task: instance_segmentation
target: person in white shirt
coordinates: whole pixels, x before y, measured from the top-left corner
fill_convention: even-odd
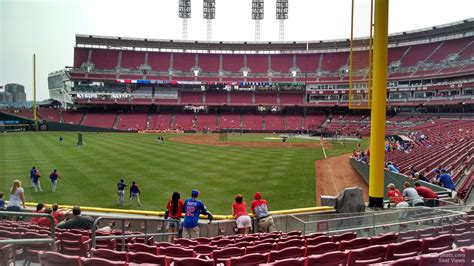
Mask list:
[[[24,190],[21,186],[21,181],[19,180],[14,180],[10,192],[10,197],[9,202],[7,206],[7,211],[15,211],[19,212],[21,211],[21,207],[26,208]]]

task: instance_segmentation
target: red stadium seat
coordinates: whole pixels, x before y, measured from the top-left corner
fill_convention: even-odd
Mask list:
[[[243,256],[245,253],[245,249],[243,248],[232,247],[228,248],[225,248],[220,250],[216,250],[211,253],[211,258],[215,261],[216,265],[218,263],[222,263],[227,259],[233,257]]]
[[[371,241],[371,239],[369,238],[354,238],[356,239],[349,240],[345,241],[347,240],[340,241],[340,249],[341,251],[353,249],[357,249],[367,247],[370,245]]]
[[[384,261],[387,249],[387,245],[374,245],[376,246],[365,247],[367,248],[356,249],[350,250],[349,255],[348,262],[346,262],[350,265],[366,265],[375,263],[379,263],[383,261]]]
[[[307,257],[307,261],[306,266],[310,266],[329,265],[346,265],[347,263],[349,252],[347,251],[331,251],[333,252],[328,252],[323,254],[317,255],[312,255]]]
[[[392,261],[389,261],[385,263],[384,264],[392,266],[412,266],[419,265],[420,263],[420,257],[416,256],[411,256],[413,257],[409,257],[396,260]]]
[[[258,245],[252,246],[250,246],[246,248],[246,254],[261,253],[266,253],[271,251],[272,250],[276,250],[276,246],[278,246],[274,243],[263,243]]]
[[[420,253],[422,246],[422,240],[408,240],[404,242],[389,244],[387,250],[386,256],[386,260],[398,260],[396,259],[411,257],[416,256]]]
[[[5,265],[9,266],[11,265],[15,265],[16,257],[16,250],[15,246],[11,244],[6,244],[8,245],[0,245],[0,265]]]
[[[269,260],[269,262],[272,262],[289,258],[295,258],[304,257],[305,255],[305,248],[301,246],[299,247],[288,247],[284,249],[274,251],[270,251]]]
[[[311,246],[317,245],[322,243],[331,242],[332,242],[332,238],[329,236],[325,236],[326,235],[322,236],[317,236],[313,238],[307,238],[306,241],[306,245],[308,246],[312,245]]]
[[[294,259],[296,258],[289,258],[291,259],[287,259],[274,262],[266,264],[269,266],[305,266],[305,260],[304,258],[300,258]]]
[[[162,255],[172,257],[178,258],[187,257],[194,257],[195,254],[194,253],[192,249],[185,248],[173,246],[169,247],[159,247],[157,250],[158,255]]]
[[[79,266],[81,265],[80,258],[80,256],[77,256],[63,255],[59,253],[55,252],[47,252],[41,251],[38,253],[39,259],[39,263],[43,266],[57,266],[62,265]]]
[[[59,234],[60,245],[60,251],[62,254],[71,255],[79,255],[83,257],[87,256],[88,251],[89,253],[90,246],[90,242],[89,238],[80,234],[76,234],[67,232],[64,232]]]
[[[108,249],[91,249],[90,254],[91,252],[91,257],[95,258],[99,258],[106,259],[112,261],[127,261],[127,254],[126,252],[110,250]]]
[[[294,239],[290,240],[282,242],[278,242],[277,245],[277,250],[281,250],[290,247],[304,247],[305,245],[305,240],[303,239]],[[282,241],[281,239],[280,241]]]
[[[262,254],[258,253],[253,253],[255,254],[248,254],[243,256],[237,257],[232,257],[226,261],[226,266],[250,266],[257,265],[265,263],[267,263],[269,254],[267,253]]]
[[[440,252],[452,249],[452,245],[454,241],[454,237],[451,235],[441,235],[441,236],[423,239],[423,245],[422,243],[421,253],[423,254]]]
[[[174,259],[173,260],[174,266],[214,266],[214,260],[195,258],[176,258]]]
[[[340,243],[328,242],[324,242],[326,243],[321,243],[317,245],[311,246],[307,246],[306,248],[306,252],[305,256],[316,255],[324,254],[325,253],[329,252],[338,251],[340,248]]]
[[[418,232],[416,230],[412,230],[410,231],[400,232],[398,235],[398,242],[403,242],[407,240],[408,240],[416,239]]]
[[[335,242],[339,242],[345,240],[351,240],[356,238],[357,236],[357,234],[353,232],[350,232],[346,233],[338,235],[333,235],[332,237],[332,241]]]
[[[397,242],[398,237],[398,233],[388,233],[386,234],[385,234],[377,236],[371,238],[371,242],[370,245],[382,245],[389,244]]]
[[[157,247],[155,246],[151,246],[140,243],[128,243],[126,247],[128,252],[143,252],[152,254],[157,255]]]
[[[162,255],[155,255],[148,253],[140,252],[134,253],[128,252],[130,253],[127,253],[128,260],[127,261],[131,263],[143,263],[157,265],[166,265],[166,256]]]
[[[432,237],[436,235],[436,228],[431,227],[429,228],[421,229],[417,230],[417,236],[416,238],[418,239]]]
[[[192,247],[195,254],[199,256],[200,255],[205,255],[210,257],[210,256],[213,251],[218,249],[218,247],[216,246],[206,245],[202,244],[204,245],[197,245],[193,247]]]
[[[211,245],[219,247],[225,247],[229,245],[234,243],[234,240],[230,239],[218,239],[220,240],[215,240],[211,242]]]
[[[81,266],[98,266],[96,265],[105,266],[124,266],[128,265],[128,263],[124,261],[113,261],[105,259],[99,258],[81,258]],[[160,264],[163,265],[165,264]]]
[[[468,232],[466,232],[459,234],[455,234],[453,235],[455,240],[456,247],[458,247],[474,245],[474,232],[472,231]]]
[[[227,246],[230,247],[246,247],[244,248],[251,246],[255,245],[254,244],[254,243],[246,241],[242,241],[240,240],[236,242],[233,244]]]

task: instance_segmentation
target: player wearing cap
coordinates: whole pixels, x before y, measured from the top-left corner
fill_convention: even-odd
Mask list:
[[[59,173],[58,173],[57,169],[54,169],[52,173],[51,171],[50,178],[52,182],[52,192],[56,192],[57,181],[59,177]]]
[[[122,206],[123,205],[124,193],[125,188],[127,185],[122,178],[118,184],[117,183],[118,195],[118,206]]]
[[[205,205],[201,201],[197,199],[199,192],[198,190],[192,190],[191,197],[185,200],[183,210],[185,214],[183,224],[183,238],[189,238],[187,239],[199,237],[199,228],[198,223],[200,214],[207,215],[210,223],[212,222],[213,218],[212,214],[207,210]]]
[[[136,198],[137,198],[138,207],[142,206],[141,205],[139,196],[140,194],[140,190],[138,186],[134,180],[130,188],[130,206],[132,206],[133,199]]]

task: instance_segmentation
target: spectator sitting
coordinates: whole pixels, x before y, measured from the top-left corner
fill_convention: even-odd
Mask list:
[[[398,168],[391,162],[387,162],[387,169],[391,172],[395,173],[399,173],[400,172]]]
[[[415,185],[415,189],[418,193],[419,195],[425,199],[426,205],[426,206],[431,207],[435,207],[439,206],[439,200],[438,202],[439,197],[438,196],[434,191],[427,187],[421,186],[422,185],[418,182],[416,182]]]
[[[92,217],[90,216],[85,216],[81,215],[81,210],[79,206],[74,206],[72,212],[74,216],[70,219],[64,222],[60,223],[56,226],[61,229],[79,229],[90,230],[92,227],[94,221]]]
[[[67,211],[68,210],[60,210],[58,204],[57,205],[56,203],[52,205],[52,215],[57,222],[55,223],[57,223],[63,220]]]
[[[38,203],[36,207],[36,210],[31,213],[43,213],[44,211],[44,204],[42,203]],[[35,224],[39,222],[38,221],[40,217],[32,217],[30,222]]]
[[[387,193],[387,198],[389,198],[391,202],[395,204],[395,206],[402,207],[406,207],[405,204],[401,204],[406,202],[404,200],[404,199],[401,193],[395,186],[393,183],[391,183],[386,187],[389,189]]]
[[[5,208],[5,202],[3,198],[4,194],[3,192],[0,192],[0,210],[4,210]]]
[[[48,229],[51,225],[51,220],[49,218],[45,217],[40,217],[37,222],[39,226],[48,227]],[[49,214],[51,215],[53,211],[52,208],[45,208],[44,211],[45,214]],[[54,224],[55,225],[59,222],[52,216],[53,218]]]
[[[426,182],[430,183],[429,182],[431,181],[422,174],[418,172],[416,172],[412,174],[412,178],[418,180],[420,180]]]
[[[403,187],[404,185],[403,195],[406,199],[408,202],[410,206],[424,206],[424,202],[423,201],[416,190],[413,188],[411,186],[409,182],[404,182]]]

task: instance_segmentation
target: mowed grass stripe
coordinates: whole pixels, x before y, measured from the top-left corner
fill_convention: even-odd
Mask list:
[[[156,135],[117,133],[84,133],[85,147],[76,147],[77,133],[55,132],[43,132],[39,133],[11,133],[0,136],[0,143],[3,151],[0,175],[0,190],[7,192],[14,178],[21,178],[26,189],[26,196],[29,201],[108,207],[116,207],[116,182],[123,177],[129,182],[135,180],[140,184],[142,191],[142,209],[155,210],[163,210],[173,190],[181,192],[183,198],[188,197],[191,190],[195,188],[201,190],[201,197],[211,211],[222,214],[229,214],[234,195],[238,193],[243,194],[246,201],[250,202],[255,191],[260,191],[269,200],[272,210],[314,206],[315,199],[314,184],[314,161],[323,158],[321,149],[266,149],[196,145],[171,142],[169,138],[176,135],[165,135],[165,144],[159,146],[156,141]],[[44,193],[34,193],[29,187],[29,171],[32,165],[37,166],[43,173],[42,182]],[[57,194],[50,192],[51,186],[48,172],[57,167],[63,177],[59,181]],[[352,143],[344,146],[339,145],[334,149],[327,149],[327,153],[333,155],[348,153],[353,147]],[[62,145],[57,142],[60,135],[66,140]],[[255,140],[259,135],[249,136]],[[245,141],[245,135],[241,138]]]

